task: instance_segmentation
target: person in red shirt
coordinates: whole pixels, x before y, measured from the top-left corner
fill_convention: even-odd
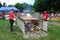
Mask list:
[[[19,10],[17,13],[17,19],[24,21],[23,20],[22,18],[21,20],[21,14]]]
[[[45,10],[42,16],[43,16],[43,30],[47,31],[47,22],[49,19],[50,16]]]
[[[18,11],[17,14],[18,19],[20,19],[20,11]]]
[[[9,13],[9,19],[11,27],[10,25],[10,31],[13,32],[14,31],[13,28],[14,18],[15,18],[14,14],[14,10],[12,9]]]
[[[48,21],[48,20],[50,16],[45,10],[43,14],[43,19],[44,21]]]

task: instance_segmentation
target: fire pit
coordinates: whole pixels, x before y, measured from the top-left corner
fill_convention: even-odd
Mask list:
[[[22,16],[20,17],[21,19],[17,19],[17,24],[18,24],[18,26],[22,31],[24,36],[24,38],[37,38],[37,37],[47,36],[47,32],[45,30],[42,29],[43,26],[42,24],[43,24],[42,21],[39,20],[39,18],[33,18],[33,17]],[[21,20],[22,19],[22,20]]]

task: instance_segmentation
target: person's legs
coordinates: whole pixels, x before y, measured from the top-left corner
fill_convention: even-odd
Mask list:
[[[43,21],[43,30],[47,31],[47,21]]]
[[[11,32],[15,31],[13,30],[13,26],[14,20],[10,20],[10,24],[11,24],[10,28]]]

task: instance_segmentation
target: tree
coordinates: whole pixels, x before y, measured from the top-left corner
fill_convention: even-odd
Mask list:
[[[31,12],[32,8],[32,5],[25,3],[21,4],[23,5],[23,9],[26,10],[30,10]]]
[[[15,6],[17,8],[21,11],[23,10],[23,5],[19,3],[16,3]]]
[[[1,1],[0,3],[0,7],[2,7]]]
[[[5,8],[7,6],[5,2],[4,1],[3,5]]]
[[[38,12],[46,10],[51,11],[52,8],[53,11],[57,11],[60,10],[60,0],[35,0],[34,6],[34,10]]]
[[[15,5],[13,5],[8,5],[8,7],[11,7]]]
[[[42,11],[47,9],[46,4],[47,6],[46,1],[48,0],[35,0],[34,6],[33,6],[35,11],[38,12]]]

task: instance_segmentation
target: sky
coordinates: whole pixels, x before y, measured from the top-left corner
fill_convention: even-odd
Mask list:
[[[0,3],[6,2],[6,5],[13,5],[17,3],[25,3],[33,5],[35,1],[36,0],[0,0],[2,2]]]

